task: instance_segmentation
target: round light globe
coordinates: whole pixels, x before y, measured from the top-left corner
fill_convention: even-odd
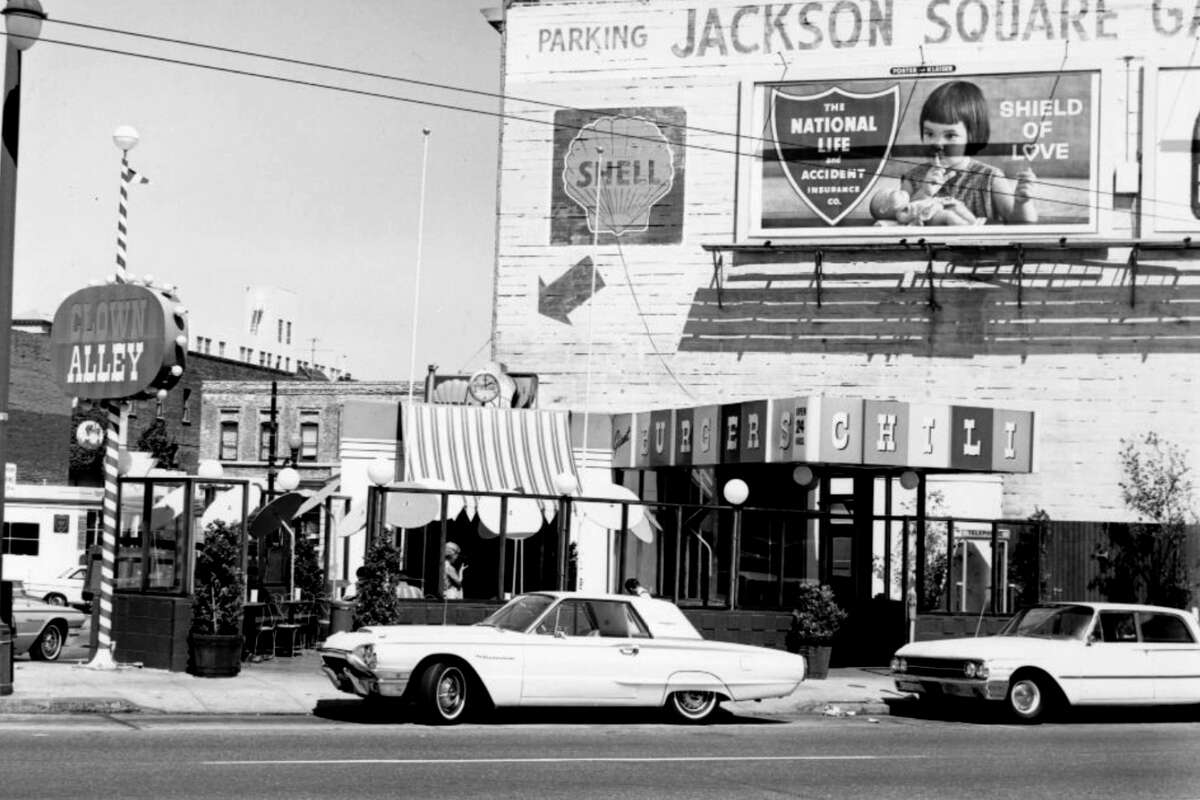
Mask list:
[[[295,490],[300,484],[300,476],[297,470],[289,467],[280,470],[276,478],[276,486],[281,490],[285,492],[290,492]]]
[[[727,482],[724,486],[723,491],[723,495],[726,501],[733,505],[740,505],[744,503],[748,497],[749,491],[748,486],[744,480],[735,478]]]
[[[900,475],[899,482],[902,487],[907,490],[915,490],[919,484],[919,476],[914,470],[905,470]]]
[[[113,140],[117,147],[124,152],[127,152],[135,147],[139,140],[139,135],[136,129],[128,125],[121,125],[113,132]]]
[[[7,6],[3,10],[4,22],[9,41],[18,51],[28,50],[40,36],[42,24],[47,17],[38,0],[8,0]]]
[[[554,476],[553,481],[555,490],[561,495],[570,495],[575,493],[579,487],[578,481],[573,473],[565,471]]]
[[[792,473],[793,481],[798,485],[802,487],[808,486],[814,481],[814,474],[811,468],[805,465],[800,465],[795,468]]]
[[[395,474],[395,470],[392,463],[381,459],[377,459],[369,464],[367,470],[367,474],[372,483],[378,486],[383,486],[393,481]]]
[[[210,479],[220,479],[223,475],[223,466],[219,461],[212,459],[206,459],[199,462],[197,469],[197,476],[201,478]]]

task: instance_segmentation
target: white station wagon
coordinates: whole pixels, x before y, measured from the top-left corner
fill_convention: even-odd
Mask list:
[[[1194,615],[1172,608],[1114,603],[1053,603],[1026,608],[1013,617],[997,635],[910,643],[897,651],[890,665],[899,691],[916,693],[924,700],[948,697],[976,698],[1002,702],[1017,721],[1036,722],[1054,710],[1076,705],[1156,705],[1200,703],[1200,628]]]
[[[710,716],[722,700],[748,700],[784,696],[794,691],[805,677],[805,659],[785,651],[705,640],[676,605],[664,600],[626,595],[543,592],[518,595],[483,621],[473,625],[413,625],[375,626],[332,635],[319,647],[324,672],[340,690],[364,697],[404,698],[417,704],[426,718],[435,723],[455,723],[476,708],[548,706],[667,707],[680,721],[701,722]]]

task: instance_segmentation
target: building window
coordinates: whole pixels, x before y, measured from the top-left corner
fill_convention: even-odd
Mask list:
[[[316,422],[302,422],[300,428],[301,441],[300,460],[307,461],[316,461],[318,456],[319,432],[319,424]]]
[[[283,343],[284,325],[284,321],[280,318],[277,322],[277,343]]]
[[[292,342],[292,322],[288,321],[286,324],[286,344],[290,345]]]
[[[236,461],[238,457],[238,423],[233,420],[223,420],[220,425],[220,446],[219,459],[222,461]]]
[[[191,388],[184,388],[182,395],[182,408],[180,420],[181,424],[188,425],[191,423],[190,416],[190,404]]]
[[[39,541],[40,527],[37,523],[5,522],[3,528],[3,534],[0,538],[0,553],[7,555],[16,555],[35,556],[39,555]]]
[[[269,420],[260,423],[259,432],[259,461],[269,461],[271,458],[271,437],[272,425]]]

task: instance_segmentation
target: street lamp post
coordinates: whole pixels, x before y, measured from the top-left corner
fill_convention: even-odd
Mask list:
[[[6,464],[9,453],[7,438],[9,394],[16,201],[16,183],[20,106],[21,52],[32,46],[37,39],[46,16],[38,0],[9,0],[2,12],[6,31],[3,113],[0,154],[0,463]],[[0,581],[0,695],[12,694],[12,655],[11,630],[7,623],[11,620],[11,584]],[[0,536],[3,529],[5,486],[0,481]],[[3,578],[3,562],[0,554],[0,578]]]

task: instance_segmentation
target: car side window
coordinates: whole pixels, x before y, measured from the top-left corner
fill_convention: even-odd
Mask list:
[[[596,600],[589,603],[594,612],[600,636],[626,638],[631,636],[629,624],[628,604],[620,601],[604,601]]]
[[[1100,629],[1103,635],[1103,641],[1109,643],[1134,642],[1138,641],[1136,624],[1133,612],[1103,611],[1100,614]]]
[[[1139,612],[1143,642],[1164,643],[1193,643],[1192,634],[1183,620],[1174,615],[1149,612]]]
[[[633,638],[650,638],[650,634],[648,628],[631,605],[627,605],[626,608],[628,635]]]

